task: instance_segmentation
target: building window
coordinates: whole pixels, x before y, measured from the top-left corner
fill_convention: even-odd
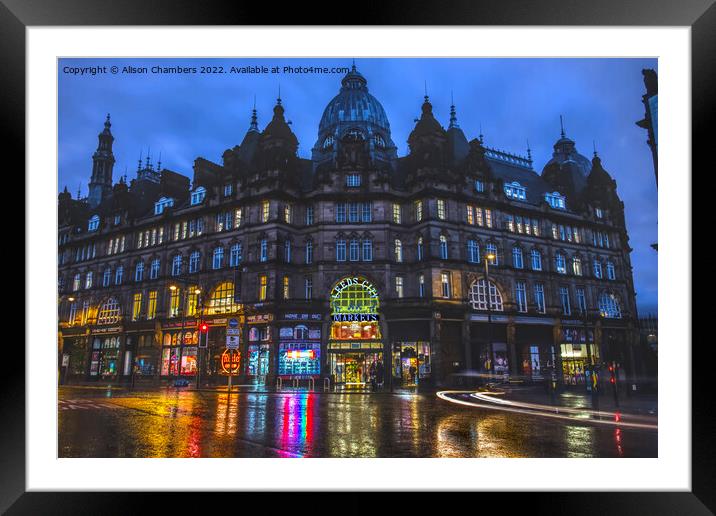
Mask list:
[[[179,313],[179,305],[180,291],[177,287],[173,289],[170,289],[170,302],[169,317],[177,317]]]
[[[110,284],[111,280],[111,270],[110,268],[106,268],[103,273],[103,277],[102,286],[107,288]]]
[[[348,174],[346,177],[346,186],[349,187],[359,187],[361,184],[361,178],[360,174]]]
[[[402,244],[401,240],[395,238],[394,243],[394,249],[395,261],[399,263],[403,261]]]
[[[604,214],[602,209],[600,208],[595,208],[595,214],[598,219],[600,219],[604,218]]]
[[[190,286],[188,290],[186,316],[191,317],[196,315],[196,311],[198,302],[197,286]]]
[[[258,295],[259,301],[264,302],[267,298],[267,275],[263,274],[259,276],[259,290]]]
[[[397,224],[401,224],[402,220],[401,211],[401,205],[397,203],[393,203],[392,207],[393,217],[393,222]]]
[[[260,261],[265,263],[268,259],[268,252],[267,241],[266,239],[262,239],[260,243]]]
[[[614,280],[616,279],[614,262],[608,261],[606,263],[607,278],[610,280]]]
[[[418,261],[422,261],[423,259],[424,253],[424,249],[423,238],[419,236],[417,243],[417,257]]]
[[[488,308],[487,282],[482,278],[472,283],[470,288],[469,297],[469,301],[473,309],[478,310],[487,310]],[[491,280],[489,283],[489,309],[492,311],[503,311],[503,300],[500,292],[496,285]]]
[[[475,190],[480,193],[483,193],[485,189],[485,186],[484,181],[480,180],[475,180]]]
[[[237,243],[231,246],[230,253],[230,267],[237,267],[241,263],[242,259],[242,247],[241,243]]]
[[[566,198],[558,192],[553,192],[551,193],[546,193],[545,198],[546,202],[553,208],[562,210],[566,209]]]
[[[115,272],[115,285],[121,285],[123,280],[123,266],[118,266],[118,267]]]
[[[89,219],[88,224],[88,231],[95,231],[98,229],[99,225],[99,220],[100,220],[98,215],[94,215]]]
[[[473,263],[477,263],[480,261],[479,250],[479,246],[476,240],[470,238],[467,243],[467,252],[468,262]]]
[[[519,269],[523,269],[523,256],[522,249],[518,247],[513,247],[512,251],[512,255],[513,267]]]
[[[150,279],[157,279],[159,273],[160,265],[160,259],[153,259],[150,265]]]
[[[223,189],[223,193],[224,197],[228,197],[232,195],[233,191],[233,185],[231,184],[225,184]]]
[[[288,300],[290,297],[290,280],[289,276],[284,276],[283,279],[283,287],[282,291],[283,297],[284,300]]]
[[[527,312],[527,305],[526,286],[524,282],[515,282],[515,299],[517,304],[517,308],[519,312]]]
[[[572,266],[574,275],[579,276],[583,275],[582,274],[582,267],[581,258],[575,256],[572,260]]]
[[[190,202],[191,205],[196,205],[201,203],[204,201],[206,194],[206,189],[202,186],[198,187],[192,192]]]
[[[189,265],[189,273],[195,273],[199,271],[200,267],[200,263],[201,253],[198,251],[194,251],[190,254]],[[180,261],[179,270],[181,270],[181,259]]]
[[[467,222],[470,226],[475,224],[475,216],[474,218],[475,207],[471,205],[466,205],[466,210]]]
[[[241,224],[242,220],[242,208],[236,208],[234,212],[234,227],[239,228]]]
[[[566,259],[564,254],[558,251],[555,255],[555,263],[556,271],[561,274],[566,274]]]
[[[212,293],[207,306],[209,314],[219,314],[235,312],[239,309],[239,305],[237,303],[237,297],[234,283],[229,281],[219,284]]]
[[[284,259],[285,263],[290,263],[291,261],[291,241],[289,240],[285,240],[284,243]]]
[[[445,220],[446,216],[446,207],[445,200],[443,199],[437,199],[437,215],[438,219],[443,220]]]
[[[602,266],[601,262],[597,259],[593,259],[593,265],[594,277],[600,279],[602,278]]]
[[[346,222],[346,203],[337,203],[335,206],[335,219],[337,223],[342,223]]]
[[[621,318],[621,311],[619,301],[615,294],[605,292],[601,294],[599,301],[599,307],[600,313],[602,317],[609,318]]]
[[[308,226],[313,225],[314,221],[314,210],[313,206],[308,206],[306,207],[306,211],[305,224]]]
[[[356,239],[352,239],[349,243],[349,261],[359,261],[360,257],[360,242]]]
[[[147,319],[154,319],[156,315],[157,297],[157,291],[149,291],[148,301],[147,314]]]
[[[142,293],[135,293],[133,299],[132,320],[134,321],[138,320],[141,314]]]
[[[486,254],[494,257],[489,260],[489,264],[495,266],[499,265],[499,256],[496,244],[491,242],[486,244]]]
[[[359,204],[357,203],[350,203],[348,206],[348,221],[351,223],[357,223],[359,220]]]
[[[546,313],[545,297],[544,290],[544,285],[541,283],[536,283],[534,286],[534,298],[538,313]]]
[[[135,269],[135,281],[138,282],[143,281],[144,263],[141,261],[136,264]]]
[[[425,296],[425,279],[424,274],[420,274],[418,277],[418,293],[420,298],[426,297]]]
[[[174,206],[174,199],[170,198],[162,197],[155,203],[155,207],[154,211],[155,215],[162,214],[166,208]]]
[[[265,223],[266,222],[268,222],[270,213],[270,202],[267,200],[263,200],[265,201],[262,201],[261,221]]]
[[[219,269],[223,267],[223,263],[224,251],[223,247],[216,247],[213,252],[213,259],[212,266],[214,270]]]
[[[448,245],[447,238],[443,235],[441,235],[439,241],[440,254],[440,258],[444,260],[448,259]]]
[[[512,182],[504,185],[504,189],[505,195],[509,198],[519,200],[526,200],[526,188],[521,185],[517,182]]]
[[[485,207],[484,212],[485,226],[492,229],[493,225],[492,214],[492,210]]]
[[[423,206],[422,201],[418,200],[414,202],[415,214],[416,223],[417,222],[421,222],[423,218]]]
[[[305,298],[307,300],[311,300],[312,298],[312,279],[310,276],[306,276],[304,280]]]
[[[310,239],[306,241],[305,248],[305,263],[307,264],[311,264],[313,260],[313,248],[312,239],[311,241]]]
[[[72,302],[70,306],[69,314],[68,319],[68,325],[74,325],[77,315],[77,304],[76,302]],[[99,318],[98,320],[98,324],[102,324],[100,323],[99,322]]]
[[[171,271],[172,276],[178,276],[181,274],[182,268],[182,256],[180,255],[175,255],[172,261],[172,273]],[[191,267],[191,259],[190,261],[190,269]]]
[[[340,239],[336,241],[336,261],[345,261],[346,259],[346,241],[342,239]]]
[[[97,324],[113,324],[119,322],[120,310],[120,306],[115,298],[109,298],[104,304],[100,306],[97,319]]]
[[[287,203],[284,207],[284,222],[288,224],[292,223],[292,205]]]
[[[372,239],[364,239],[362,243],[363,261],[372,261],[372,256],[373,250],[372,243]]]
[[[580,314],[585,314],[587,309],[586,300],[585,289],[582,287],[576,287],[576,295],[578,307]]]
[[[562,311],[563,315],[571,315],[571,309],[570,302],[569,291],[567,287],[560,287],[560,299],[562,307]]]
[[[443,298],[451,298],[451,272],[441,272],[441,293]]]
[[[396,297],[398,298],[402,298],[404,297],[403,278],[402,276],[397,276],[395,277],[395,281]]]
[[[542,259],[540,251],[534,248],[531,252],[531,262],[532,270],[538,271],[542,271]]]

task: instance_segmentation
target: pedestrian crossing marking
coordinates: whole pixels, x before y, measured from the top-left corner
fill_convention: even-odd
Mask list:
[[[58,400],[58,410],[71,410],[114,409],[123,408],[117,405],[101,401],[81,399],[71,399],[67,400]]]

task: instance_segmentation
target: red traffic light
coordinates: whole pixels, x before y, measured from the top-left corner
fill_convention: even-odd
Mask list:
[[[202,333],[206,333],[208,330],[208,325],[206,323],[202,323],[200,326],[200,330]]]

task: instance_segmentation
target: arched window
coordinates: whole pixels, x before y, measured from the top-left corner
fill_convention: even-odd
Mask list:
[[[378,148],[382,148],[381,149],[385,147],[385,141],[381,135],[376,133],[373,137],[375,146]]]
[[[599,301],[599,310],[602,317],[609,318],[621,318],[621,310],[619,300],[616,295],[612,293],[605,292],[601,294]]]
[[[102,304],[98,312],[97,324],[113,324],[119,322],[120,310],[120,306],[115,298],[110,298],[103,304]]]
[[[448,243],[447,238],[443,235],[441,235],[439,240],[440,254],[440,258],[444,260],[448,259]]]
[[[370,340],[380,338],[380,330],[378,318],[379,301],[377,289],[367,279],[360,277],[348,277],[343,279],[335,285],[330,294],[330,306],[333,322],[331,328],[331,338],[339,340],[351,340],[355,339]]]
[[[537,271],[542,270],[542,256],[539,250],[535,249],[532,249],[531,254],[531,263],[532,269]]]
[[[313,260],[313,243],[311,239],[307,239],[305,245],[305,263],[307,264],[311,264]]]
[[[241,243],[237,243],[231,246],[230,253],[230,267],[237,267],[240,263],[242,259],[242,248]]]
[[[492,257],[489,261],[490,265],[495,265],[495,266],[499,265],[499,257],[497,245],[491,242],[486,244],[486,255],[492,255]]]
[[[557,272],[561,274],[566,274],[566,260],[565,255],[561,252],[557,252],[555,255],[555,267]]]
[[[614,262],[608,261],[606,263],[607,278],[610,280],[614,280],[616,279]]]
[[[487,299],[487,284],[484,278],[482,278],[472,283],[470,288],[469,297],[469,301],[473,309],[478,310],[488,310]],[[489,283],[489,291],[490,311],[503,311],[503,302],[501,294],[496,285],[491,280]]]
[[[234,282],[223,282],[216,287],[212,293],[209,300],[207,313],[212,314],[218,314],[229,313],[237,311],[240,307],[235,301],[234,296]]]
[[[95,214],[89,219],[88,224],[88,231],[95,231],[98,229],[99,225],[99,216]]]
[[[513,247],[512,252],[512,259],[514,268],[523,269],[523,258],[522,249],[518,247]]]
[[[152,261],[150,267],[150,279],[157,279],[159,273],[160,265],[160,260],[161,259],[157,258],[153,260]]]
[[[143,280],[144,265],[143,261],[139,261],[136,265],[135,268],[135,281],[139,282]]]
[[[480,261],[479,252],[479,246],[476,240],[470,238],[467,243],[467,252],[468,262],[473,263],[477,263]]]
[[[394,243],[394,247],[395,261],[399,263],[403,261],[402,244],[401,240],[397,239],[395,239]]]
[[[334,143],[334,139],[333,136],[329,135],[324,140],[322,144],[322,148],[325,150],[326,149],[332,148]]]

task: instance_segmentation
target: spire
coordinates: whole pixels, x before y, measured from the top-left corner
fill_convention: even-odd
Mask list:
[[[111,124],[110,119],[110,114],[108,113],[106,117],[105,124],[104,122],[105,131],[108,132],[110,131]]]
[[[527,156],[529,161],[533,161],[532,160],[531,150],[528,138],[526,141],[527,143]]]
[[[161,170],[161,151],[160,149],[159,158],[157,164],[157,170]]]
[[[566,134],[565,133],[563,121],[563,117],[560,113],[560,120],[561,134],[561,138],[565,138]]]
[[[355,72],[357,71],[355,62],[355,58],[353,58],[352,63],[352,70],[350,71]]]
[[[427,82],[425,79],[424,84],[424,101],[425,103],[429,103],[429,99],[427,89]]]
[[[80,200],[81,190],[81,182],[78,186],[77,196],[76,199],[79,200]]]
[[[151,169],[152,168],[150,160],[150,148],[148,145],[148,152],[146,158],[146,167],[147,169]]]
[[[138,161],[138,166],[137,171],[140,171],[142,167],[142,152],[143,152],[140,148],[140,155]]]
[[[256,98],[254,94],[254,102],[252,112],[251,121],[249,131],[254,131],[258,132],[259,130],[257,122]]]
[[[280,81],[278,85],[278,90],[277,105],[281,106],[281,90]]]
[[[595,140],[593,140],[593,157],[598,157],[598,153],[597,152]]]
[[[452,90],[451,92],[451,98],[450,121],[449,128],[459,128],[457,121],[456,113]]]

